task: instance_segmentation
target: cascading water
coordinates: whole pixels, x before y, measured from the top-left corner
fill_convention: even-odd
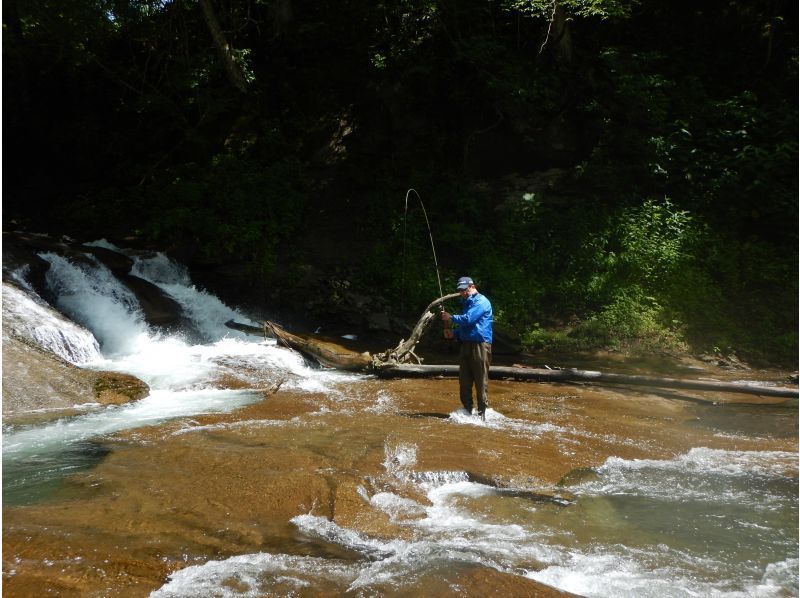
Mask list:
[[[187,323],[202,334],[205,344],[189,344],[180,333],[166,334],[147,325],[137,297],[102,264],[89,254],[76,261],[51,252],[38,255],[50,265],[46,277],[49,292],[55,297],[58,309],[80,325],[52,316],[39,301],[7,284],[4,293],[4,316],[11,325],[57,355],[82,367],[133,374],[148,384],[151,390],[149,397],[128,405],[93,409],[91,405],[81,406],[91,412],[42,425],[5,427],[3,438],[3,490],[6,503],[38,501],[57,487],[59,478],[94,464],[103,454],[92,441],[118,431],[153,424],[176,417],[228,411],[264,397],[258,391],[224,389],[216,380],[227,371],[235,371],[243,363],[257,367],[253,386],[266,388],[279,381],[287,387],[322,388],[339,375],[310,370],[299,356],[277,347],[274,342],[249,340],[242,334],[223,325],[230,319],[253,324],[247,317],[223,304],[218,298],[193,286],[186,268],[158,252],[147,257],[134,256],[133,273],[159,287],[182,307]],[[116,246],[103,241],[92,244],[122,253]]]
[[[136,296],[120,282],[109,269],[90,256],[84,261],[76,263],[54,253],[44,253],[38,256],[50,264],[46,277],[47,287],[56,298],[57,307],[72,319],[93,332],[100,343],[103,353],[108,356],[135,352],[138,343],[150,334]]]

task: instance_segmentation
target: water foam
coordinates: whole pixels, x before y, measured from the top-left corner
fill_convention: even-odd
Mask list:
[[[386,391],[381,390],[376,393],[374,404],[367,408],[366,411],[374,413],[383,414],[389,413],[397,411],[396,402],[396,398]]]
[[[301,515],[290,520],[306,535],[326,540],[358,552],[365,556],[369,561],[360,565],[357,577],[353,580],[348,589],[352,591],[372,585],[389,583],[401,586],[438,563],[471,563],[499,567],[485,554],[474,547],[472,543],[462,538],[427,538],[413,541],[397,540],[384,541],[368,538],[357,532],[344,528],[325,518],[309,515]]]
[[[384,541],[366,537],[356,531],[345,528],[326,518],[309,514],[305,514],[294,517],[290,521],[306,534],[338,544],[361,553],[373,559],[385,559],[408,547],[408,542],[401,540]]]
[[[193,285],[186,267],[160,252],[146,256],[134,256],[133,274],[154,284],[164,291],[180,305],[184,314],[207,342],[213,342],[225,337],[246,337],[245,333],[231,329],[225,326],[226,321],[232,320],[253,326],[257,324],[236,310],[229,307],[214,295]]]
[[[124,354],[135,352],[139,343],[150,333],[137,299],[113,274],[109,269],[88,255],[85,262],[74,263],[54,253],[42,253],[38,255],[50,264],[46,277],[47,285],[57,298],[56,302],[59,309],[73,320],[91,330],[99,341],[104,355]]]
[[[378,492],[368,499],[371,506],[389,515],[391,520],[395,522],[412,517],[417,517],[425,514],[425,506],[414,500],[403,497],[391,492]]]
[[[97,247],[107,249],[119,253],[124,253],[124,251],[114,244],[110,242],[104,238],[94,241],[83,243],[83,246],[90,247]]]
[[[405,443],[401,443],[392,447],[387,440],[384,445],[384,452],[385,456],[383,464],[385,471],[390,474],[395,475],[404,470],[407,470],[416,464],[417,456],[417,449],[416,445]]]
[[[32,340],[38,345],[71,363],[78,365],[90,363],[101,358],[99,343],[90,331],[68,320],[53,310],[36,296],[4,283],[2,288],[3,300],[3,318],[6,325],[15,334],[23,338]]]
[[[471,425],[489,429],[506,431],[526,436],[539,436],[543,434],[557,434],[565,431],[564,429],[548,422],[544,423],[533,423],[508,417],[487,406],[484,419],[476,414],[471,414],[463,408],[454,411],[449,414],[449,420],[456,424]]]
[[[537,581],[588,598],[624,597],[637,598],[685,598],[697,596],[706,596],[718,598],[778,598],[797,595],[797,558],[768,565],[760,583],[741,585],[733,579],[719,581],[710,579],[700,571],[695,571],[697,563],[688,562],[682,567],[648,567],[639,554],[631,552],[614,554],[617,550],[611,552],[586,554],[571,553],[563,565],[552,565],[540,571],[528,571],[524,576]]]
[[[595,597],[650,597],[655,598],[682,597],[708,595],[709,587],[690,578],[682,577],[674,570],[648,571],[639,566],[636,561],[611,554],[597,554],[587,555],[572,552],[567,560],[567,564],[550,566],[541,571],[531,571],[526,573],[526,577],[565,591],[589,598]]]
[[[766,592],[772,592],[772,595],[780,596],[784,594],[786,589],[793,591],[794,595],[798,595],[798,591],[800,588],[798,581],[798,569],[800,566],[800,559],[796,558],[787,558],[787,559],[769,564],[766,568],[763,576],[755,590],[761,595],[770,595]]]
[[[130,273],[156,284],[191,286],[192,282],[187,268],[183,265],[172,259],[162,252],[158,252],[145,256],[138,255],[133,257],[133,265]]]
[[[611,456],[600,469],[601,473],[608,471],[619,470],[633,471],[647,469],[658,469],[663,471],[676,470],[704,473],[714,473],[737,477],[753,475],[774,475],[776,471],[792,470],[796,473],[798,469],[797,454],[783,451],[741,451],[697,447],[671,460],[626,460]]]
[[[358,576],[358,566],[350,564],[337,562],[330,559],[279,554],[258,553],[235,556],[224,560],[213,560],[201,565],[190,566],[170,574],[168,582],[150,594],[150,598],[194,598],[198,596],[213,596],[221,598],[254,598],[266,595],[294,595],[299,590],[325,581],[344,592],[348,585]]]
[[[734,504],[747,504],[756,509],[762,508],[770,509],[770,502],[782,501],[780,496],[769,491],[772,483],[789,483],[797,478],[797,454],[778,451],[733,451],[699,447],[669,460],[627,460],[611,456],[598,470],[601,479],[582,483],[570,489],[577,494],[596,495],[605,494],[647,496],[668,500],[675,499]]]

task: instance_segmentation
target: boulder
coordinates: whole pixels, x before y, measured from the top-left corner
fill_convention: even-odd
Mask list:
[[[2,358],[3,371],[2,384],[2,416],[5,423],[53,419],[74,413],[79,406],[118,404],[143,398],[149,394],[149,387],[142,381],[132,376],[114,372],[101,372],[79,368],[33,344],[4,334]]]
[[[4,421],[56,418],[74,412],[79,405],[121,403],[146,397],[149,392],[148,386],[137,378],[124,374],[83,369],[66,360],[71,358],[77,363],[84,363],[98,357],[96,341],[91,333],[66,318],[33,294],[5,281],[3,285],[2,352],[2,411]]]
[[[180,324],[182,317],[182,308],[178,303],[169,297],[157,286],[139,277],[126,273],[118,272],[116,276],[137,298],[147,322],[152,325],[169,328]]]
[[[48,252],[63,253],[69,250],[66,244],[53,240],[48,236],[14,231],[3,232],[2,251],[3,280],[20,284],[24,283],[31,286],[40,296],[47,298],[47,290],[45,278],[46,273],[50,266],[46,261],[40,258],[37,254],[41,252]]]
[[[84,251],[89,253],[116,275],[123,275],[128,274],[131,270],[133,265],[133,261],[130,257],[115,251],[101,247],[93,246],[83,246]]]

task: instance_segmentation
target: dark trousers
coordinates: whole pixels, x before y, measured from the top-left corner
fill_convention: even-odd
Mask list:
[[[473,403],[472,388],[475,387],[478,411],[484,413],[488,403],[488,377],[491,360],[491,343],[479,342],[462,342],[460,350],[459,375],[460,399],[464,408],[471,413]]]

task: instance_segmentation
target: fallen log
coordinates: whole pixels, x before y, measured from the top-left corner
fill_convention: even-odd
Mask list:
[[[558,382],[573,381],[644,386],[739,393],[788,398],[798,398],[799,392],[797,388],[755,385],[715,381],[667,378],[639,375],[615,374],[589,370],[569,369],[547,369],[516,367],[490,366],[489,375],[490,379],[507,379]],[[457,378],[459,369],[458,365],[419,365],[392,365],[376,370],[378,376],[384,378],[404,378],[441,376]]]
[[[371,365],[372,357],[368,352],[358,353],[347,349],[330,340],[315,336],[290,333],[272,321],[265,321],[262,328],[236,322],[232,320],[225,323],[227,327],[249,334],[276,339],[278,343],[285,347],[292,349],[326,367],[350,371],[367,371]]]
[[[295,350],[327,367],[351,371],[373,373],[382,378],[403,378],[444,376],[458,377],[458,365],[422,365],[421,360],[414,352],[417,344],[435,316],[433,309],[447,300],[459,297],[459,292],[438,298],[426,307],[408,339],[402,339],[395,348],[376,354],[353,352],[327,339],[310,335],[292,334],[273,322],[265,321],[262,328],[231,321],[225,323],[228,327],[255,335],[276,338],[280,344]],[[797,387],[781,387],[705,380],[665,378],[649,376],[608,373],[589,370],[491,366],[489,376],[493,379],[531,380],[557,382],[591,382],[601,384],[615,384],[737,393],[784,398],[798,398],[799,393]],[[409,363],[413,358],[417,363]]]
[[[422,361],[413,351],[435,315],[431,310],[445,301],[459,297],[460,293],[453,293],[439,298],[430,303],[422,314],[407,340],[402,339],[395,348],[373,355],[367,352],[359,353],[349,350],[330,340],[315,336],[290,333],[274,322],[265,321],[262,328],[229,320],[225,325],[230,328],[253,335],[274,338],[282,345],[295,350],[327,367],[352,371],[374,371],[387,366],[406,363],[413,358],[418,364]]]
[[[237,322],[233,320],[228,320],[230,321],[225,322],[225,326],[229,328],[253,335],[262,336],[265,334],[265,330],[264,326],[258,327],[250,325]]]

